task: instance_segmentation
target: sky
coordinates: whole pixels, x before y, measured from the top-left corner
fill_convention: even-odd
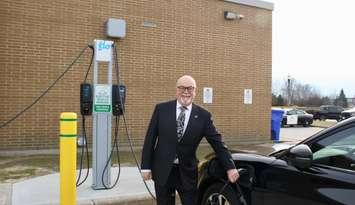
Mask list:
[[[272,65],[273,91],[278,91],[288,76],[303,84],[308,84],[315,88],[323,95],[331,96],[338,95],[343,87],[346,97],[355,97],[355,1],[351,0],[265,0],[274,3],[273,20],[273,52],[272,56],[273,60]]]

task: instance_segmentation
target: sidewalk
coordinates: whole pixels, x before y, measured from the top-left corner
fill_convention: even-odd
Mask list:
[[[112,190],[93,190],[91,187],[92,182],[91,175],[91,170],[88,178],[84,184],[77,188],[77,205],[91,205],[128,204],[133,205],[154,204],[153,200],[146,189],[138,171],[137,167],[122,167],[119,182]],[[59,173],[34,178],[13,184],[12,189],[12,205],[54,205],[59,204],[60,194],[59,196],[60,178]],[[112,178],[111,182],[114,182],[118,172],[118,168],[111,168],[111,174]],[[151,181],[147,183],[154,194],[154,187]]]
[[[156,203],[151,197],[145,187],[137,168],[135,167],[126,167],[121,167],[121,175],[117,185],[112,190],[94,190],[90,187],[92,183],[91,178],[91,170],[88,178],[86,182],[77,188],[77,205],[152,205]],[[0,205],[58,205],[60,197],[59,194],[59,173],[37,177],[11,184],[0,184]],[[270,143],[251,146],[246,146],[244,151],[257,152],[268,150],[272,150],[272,147],[283,147],[287,144],[293,145],[302,140],[323,129],[324,128],[282,128],[280,134],[280,143]],[[111,173],[112,181],[113,183],[117,176],[118,168],[112,168]],[[148,181],[148,185],[154,194],[154,186],[152,181]]]

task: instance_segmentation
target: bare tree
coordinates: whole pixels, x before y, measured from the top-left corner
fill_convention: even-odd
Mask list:
[[[296,104],[301,106],[305,106],[306,105],[308,100],[313,93],[312,92],[312,87],[308,84],[303,85],[299,83],[298,82],[295,86],[295,90],[294,99]]]
[[[297,83],[296,85],[295,98],[295,102],[300,106],[318,106],[322,105],[321,95],[319,91],[315,88],[308,84],[302,85],[304,84]]]
[[[284,82],[281,88],[282,94],[285,98],[287,105],[309,106],[318,106],[322,105],[322,97],[320,93],[317,89],[313,87],[309,84],[302,84],[297,82],[296,79],[293,78],[289,76],[288,77]]]

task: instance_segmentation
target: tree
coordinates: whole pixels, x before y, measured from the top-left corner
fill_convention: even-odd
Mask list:
[[[273,92],[272,95],[272,106],[277,106],[277,97]]]
[[[283,97],[280,95],[278,95],[277,100],[277,105],[280,106],[284,106],[285,105],[285,101]]]
[[[279,90],[280,94],[276,92],[276,88],[273,87],[272,98],[273,99],[272,103],[274,106],[289,105],[307,106],[312,107],[317,107],[323,105],[329,105],[333,104],[345,107],[349,106],[348,105],[347,101],[343,90],[341,90],[340,94],[335,93],[332,95],[326,96],[322,96],[319,90],[309,84],[304,84],[297,82],[295,78],[288,76],[283,82]],[[273,82],[273,86],[277,85]]]
[[[285,105],[285,101],[284,98],[279,94],[277,97],[273,92],[272,95],[272,106],[283,106]]]
[[[339,95],[334,101],[334,105],[340,106],[346,108],[348,107],[347,99],[343,90],[342,88]]]
[[[303,106],[307,105],[309,99],[313,94],[313,88],[308,84],[302,85],[304,84],[296,83],[295,88],[294,100],[295,104],[300,105],[298,106]]]
[[[323,97],[321,99],[321,105],[327,105],[331,104],[331,99],[327,96]]]
[[[307,106],[313,107],[317,107],[323,105],[323,98],[320,98],[322,97],[318,94],[314,94],[309,97],[307,102],[306,103]]]
[[[318,106],[322,105],[321,95],[319,91],[315,88],[310,85],[311,84],[306,84],[298,83],[295,79],[288,76],[288,79],[285,80],[283,85],[281,88],[283,98],[284,102],[283,103],[288,105],[309,106]]]

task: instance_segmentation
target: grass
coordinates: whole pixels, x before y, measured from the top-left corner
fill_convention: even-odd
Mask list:
[[[53,173],[59,172],[59,155],[32,155],[30,156],[0,157],[0,183],[12,183],[16,182],[33,177],[45,175]],[[120,159],[121,166],[135,166],[136,164],[131,151],[120,151],[119,155]],[[200,146],[198,149],[196,154],[198,159],[201,160],[209,153],[214,152],[210,146]],[[244,150],[258,149],[262,153],[267,153],[272,150],[266,150],[261,147],[256,147],[254,148],[250,146],[239,146],[231,147],[231,149]],[[139,164],[141,157],[141,150],[135,150],[135,155]],[[116,151],[112,157],[113,166],[118,166]],[[80,151],[78,148],[77,169],[79,169],[80,161]],[[86,154],[83,161],[83,168],[87,169]],[[90,168],[92,165],[92,156],[90,152]]]
[[[324,128],[329,127],[337,123],[337,121],[335,120],[327,120],[323,121],[319,120],[314,120],[312,124],[312,126],[318,127],[322,127]]]
[[[40,176],[57,172],[59,172],[59,155],[32,155],[32,156],[0,157],[0,183],[11,183],[37,176]],[[133,156],[130,151],[120,151],[119,155],[121,166],[135,166],[136,164]],[[210,149],[204,148],[198,152],[198,157],[203,157],[206,152],[210,152]],[[114,152],[112,158],[113,166],[117,166],[118,164],[116,152]],[[135,156],[140,164],[141,150],[135,151]],[[87,167],[86,155],[84,155],[82,168],[86,169]],[[77,159],[77,170],[80,166],[80,152]],[[92,156],[90,152],[89,156],[90,168],[92,165]]]
[[[30,177],[42,175],[52,173],[59,170],[57,160],[59,156],[53,155],[40,155],[36,156],[28,156],[22,157],[18,156],[16,157],[0,157],[0,183],[13,182],[23,179],[30,178]]]

